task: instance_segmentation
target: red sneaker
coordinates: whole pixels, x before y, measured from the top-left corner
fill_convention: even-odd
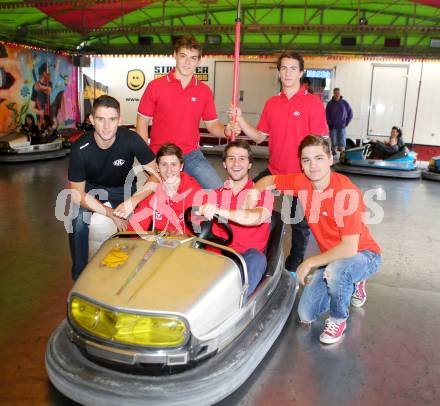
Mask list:
[[[330,319],[326,319],[324,329],[320,336],[321,343],[328,344],[332,344],[337,342],[341,339],[344,332],[346,328],[346,322],[345,320],[339,323],[332,322]]]
[[[366,300],[367,296],[365,287],[366,285],[366,280],[362,280],[355,284],[355,290],[351,298],[351,304],[352,306],[357,308],[362,307]]]

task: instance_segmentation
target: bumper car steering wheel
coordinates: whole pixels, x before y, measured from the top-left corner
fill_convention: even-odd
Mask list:
[[[208,241],[227,246],[232,242],[233,238],[233,232],[230,226],[225,219],[215,214],[213,220],[206,220],[206,219],[196,226],[201,230],[197,233],[194,229],[194,225],[191,218],[191,214],[199,209],[197,206],[193,206],[186,209],[184,215],[184,220],[186,225],[193,234]],[[215,235],[212,230],[214,222],[218,224],[227,234],[227,238],[225,238]],[[200,216],[201,219],[204,216]]]

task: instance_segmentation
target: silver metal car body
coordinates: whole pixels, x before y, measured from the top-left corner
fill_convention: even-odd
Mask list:
[[[233,250],[195,237],[164,237],[144,236],[140,238],[125,238],[113,238],[105,242],[83,272],[69,295],[69,302],[76,296],[115,311],[133,314],[176,316],[187,324],[190,334],[188,340],[179,348],[152,348],[128,346],[107,341],[83,331],[69,317],[69,334],[72,340],[91,355],[105,360],[127,364],[160,364],[169,365],[184,364],[201,359],[222,349],[237,337],[265,304],[280,277],[282,267],[273,275],[266,277],[257,290],[248,300],[247,295],[247,269],[243,258]],[[109,269],[102,265],[104,259],[114,247],[122,245],[130,254],[126,262],[117,269]],[[215,248],[221,248],[227,256],[201,248],[201,244]]]
[[[75,305],[69,313],[69,317],[60,324],[49,339],[46,351],[45,362],[50,380],[64,395],[82,404],[105,406],[134,405],[204,406],[214,404],[225,398],[245,382],[267,354],[281,332],[292,310],[299,282],[284,268],[283,245],[285,230],[280,213],[273,211],[270,235],[266,249],[267,265],[265,276],[251,296],[247,297],[247,271],[242,257],[234,251],[198,238],[165,236],[152,241],[132,234],[133,239],[126,233],[118,234],[102,247],[92,260],[93,268],[86,268],[69,295]],[[139,320],[153,320],[153,327],[148,334],[160,333],[160,328],[154,325],[154,318],[175,324],[178,318],[178,339],[173,346],[163,348],[167,341],[144,341],[150,343],[160,343],[161,347],[120,344],[126,332],[131,333],[130,326],[137,325]],[[105,295],[147,298],[154,307],[149,309],[144,305],[113,301],[111,311]],[[113,244],[124,244],[123,251],[131,250],[129,255],[103,257],[101,250],[108,253]],[[129,329],[122,328],[122,335],[113,334],[119,321]],[[163,292],[151,292],[151,298],[143,287],[148,285]],[[207,252],[202,245],[222,249],[219,253]],[[137,316],[116,314],[117,310],[134,312]],[[125,281],[116,277],[118,273],[125,274]],[[117,282],[114,286],[106,281],[107,277]],[[95,325],[104,326],[102,330],[94,330]],[[100,335],[108,339],[98,338],[99,332],[111,332]],[[178,286],[178,295],[172,294]],[[123,269],[130,259],[131,265]],[[76,322],[84,327],[78,329]]]

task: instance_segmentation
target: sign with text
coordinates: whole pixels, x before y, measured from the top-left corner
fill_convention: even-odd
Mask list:
[[[209,77],[209,70],[207,66],[198,66],[195,71],[194,75],[197,80],[204,81],[208,81]],[[156,79],[166,75],[168,73],[176,67],[173,66],[154,66],[154,79]]]

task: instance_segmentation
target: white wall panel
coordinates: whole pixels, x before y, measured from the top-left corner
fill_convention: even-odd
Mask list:
[[[369,105],[371,83],[372,65],[368,62],[354,60],[352,61],[345,60],[337,62],[335,73],[335,82],[333,87],[339,87],[344,98],[351,105],[353,112],[353,119],[347,129],[347,134],[349,138],[357,139],[361,137],[365,137],[367,133],[367,129]]]
[[[239,68],[239,85],[238,104],[242,110],[244,116],[248,122],[255,126],[257,125],[266,100],[274,95],[278,94],[280,89],[276,65],[272,62],[241,62]],[[220,118],[224,123],[228,121],[227,111],[232,99],[233,71],[233,61],[218,61],[215,65],[215,82],[214,87],[216,108]]]
[[[392,127],[396,126],[400,128],[403,127],[406,99],[409,66],[405,65],[375,65],[373,68],[373,74],[370,101],[370,112],[368,120],[368,136],[377,135],[388,136]]]
[[[415,130],[415,143],[433,145],[440,145],[440,63],[424,63],[422,79],[420,91],[419,104],[417,115]],[[418,97],[415,95],[414,100]]]

